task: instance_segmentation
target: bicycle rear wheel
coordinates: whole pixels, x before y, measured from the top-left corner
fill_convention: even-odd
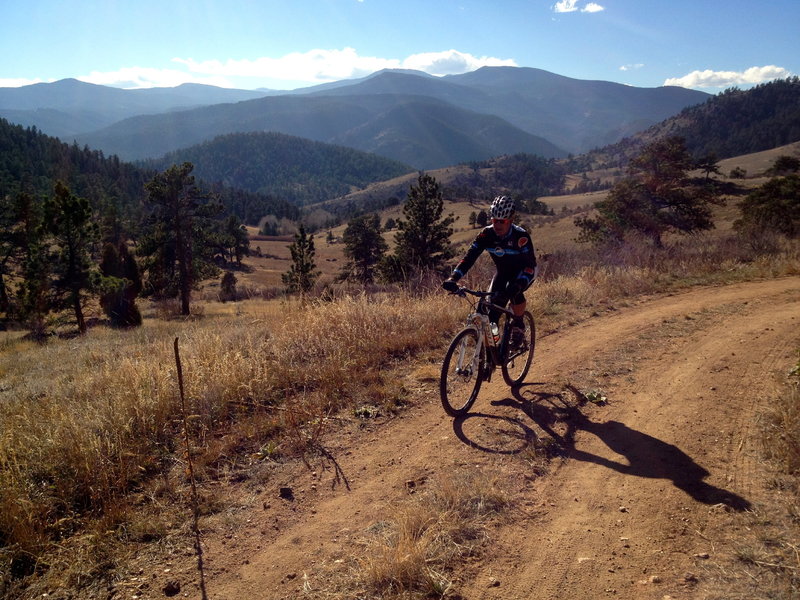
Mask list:
[[[452,341],[445,355],[442,366],[440,382],[440,394],[443,407],[446,413],[451,416],[457,416],[465,414],[476,400],[482,381],[481,370],[485,360],[485,349],[479,339],[479,332],[474,328],[466,328],[457,334]]]
[[[524,336],[522,344],[516,348],[510,347],[507,352],[507,357],[501,364],[501,369],[504,379],[508,385],[512,387],[521,384],[530,369],[535,349],[535,324],[532,316],[529,312],[525,312],[523,318],[524,326]],[[506,340],[506,344],[510,344],[510,340]]]

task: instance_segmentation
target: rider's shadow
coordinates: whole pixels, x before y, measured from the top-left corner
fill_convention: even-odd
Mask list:
[[[580,411],[579,406],[568,403],[561,394],[544,393],[527,391],[523,394],[518,388],[514,393],[514,397],[492,403],[519,409],[556,443],[565,457],[593,463],[630,476],[657,479],[665,479],[697,501],[710,505],[723,504],[738,511],[751,509],[750,502],[734,493],[707,483],[704,479],[711,474],[679,448],[617,421],[593,422]],[[575,445],[575,435],[578,430],[593,434],[611,450],[626,460],[622,461],[613,460],[577,449]]]

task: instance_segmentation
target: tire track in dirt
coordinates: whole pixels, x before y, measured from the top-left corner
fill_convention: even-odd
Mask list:
[[[421,490],[427,481],[465,466],[506,476],[520,501],[512,522],[499,526],[481,561],[467,566],[455,588],[466,600],[496,600],[619,597],[661,598],[669,592],[676,598],[692,597],[682,574],[694,568],[693,553],[702,551],[705,536],[728,517],[724,502],[739,507],[749,496],[754,466],[741,440],[750,435],[761,384],[771,369],[784,364],[798,341],[800,278],[785,279],[701,289],[645,301],[539,339],[530,381],[512,396],[499,375],[483,389],[470,417],[453,422],[442,413],[437,394],[438,365],[421,366],[413,376],[425,397],[413,410],[389,422],[341,433],[329,447],[349,485],[329,471],[300,469],[279,474],[258,493],[246,528],[233,534],[211,533],[207,539],[210,598],[298,598],[305,590],[325,589],[325,573],[358,549],[368,527],[386,517],[386,504],[409,496],[409,482]],[[551,437],[566,457],[554,462],[548,476],[538,478],[524,456],[533,436]],[[579,385],[601,383],[610,405],[577,407],[563,388],[568,379]],[[278,499],[272,489],[283,482],[292,484],[297,499],[291,503]]]

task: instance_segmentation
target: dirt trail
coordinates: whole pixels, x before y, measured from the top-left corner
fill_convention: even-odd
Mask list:
[[[325,469],[278,472],[253,493],[252,501],[233,527],[206,532],[206,573],[209,598],[300,598],[304,589],[324,589],[323,575],[353,553],[369,526],[387,517],[385,506],[464,464],[508,476],[518,509],[492,533],[492,541],[478,561],[470,562],[455,587],[467,600],[498,600],[574,598],[701,598],[704,587],[703,562],[714,561],[725,528],[737,511],[748,508],[761,488],[753,452],[754,415],[774,370],[788,367],[800,342],[800,277],[768,281],[698,289],[610,311],[539,340],[534,366],[526,384],[512,395],[500,376],[483,388],[471,415],[455,422],[442,413],[437,394],[438,365],[423,365],[409,381],[421,399],[399,419],[346,430],[327,444],[341,472],[329,460]],[[545,476],[535,476],[525,450],[538,438],[560,452]],[[607,405],[579,404],[564,385],[569,382],[582,389],[597,388],[609,399]],[[184,592],[197,596],[189,558],[184,559]],[[292,486],[293,500],[279,498],[279,486]]]

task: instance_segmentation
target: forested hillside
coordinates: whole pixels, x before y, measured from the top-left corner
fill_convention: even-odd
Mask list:
[[[64,143],[58,139],[43,134],[35,128],[24,128],[0,118],[0,198],[24,191],[38,197],[51,194],[57,181],[63,181],[75,195],[88,199],[94,209],[123,223],[137,223],[140,219],[141,204],[145,196],[144,185],[157,173],[154,169],[138,167],[122,161],[116,156],[105,157],[102,152]],[[300,214],[298,208],[280,198],[219,186],[205,186],[217,195],[227,210],[246,222],[255,224],[263,215],[272,214],[280,217],[297,218]]]
[[[759,85],[747,90],[731,89],[709,99],[703,104],[685,109],[678,114],[636,135],[570,160],[568,164],[571,172],[600,168],[622,167],[650,141],[670,135],[683,137],[690,152],[697,158],[713,155],[718,159],[756,152],[788,144],[800,140],[800,78],[792,77]]]
[[[319,202],[347,194],[355,188],[361,188],[371,182],[386,180],[415,170],[410,166],[369,153],[274,132],[255,132],[224,135],[198,145],[170,153],[161,158],[145,162],[146,166],[160,170],[172,164],[193,162],[198,177],[207,181],[220,182],[226,186],[238,188],[254,193],[262,193],[278,197],[299,205]]]
[[[24,191],[38,197],[52,193],[56,181],[63,181],[76,195],[88,199],[95,208],[106,210],[113,206],[122,217],[126,214],[131,217],[137,211],[144,194],[144,183],[154,176],[153,172],[121,161],[115,156],[105,157],[102,152],[63,143],[58,139],[43,134],[36,129],[13,125],[0,117],[0,198]]]
[[[449,168],[429,171],[441,184],[443,194],[448,200],[465,201],[483,201],[501,193],[511,195],[517,200],[519,208],[522,212],[539,213],[545,212],[548,208],[537,200],[540,196],[561,194],[564,190],[566,169],[562,163],[554,159],[547,159],[531,154],[520,153],[495,157],[489,160],[472,162]],[[369,211],[380,210],[399,203],[406,194],[413,181],[413,177],[403,177],[380,183],[327,202],[322,205],[324,209],[342,219],[347,219],[357,214]]]
[[[490,197],[498,193],[507,193],[520,200],[523,205],[529,205],[540,196],[560,194],[565,182],[565,169],[558,161],[525,154],[516,154],[469,164],[473,172],[468,176],[454,178],[447,187],[455,197],[480,199]],[[535,213],[539,207],[530,207]]]

